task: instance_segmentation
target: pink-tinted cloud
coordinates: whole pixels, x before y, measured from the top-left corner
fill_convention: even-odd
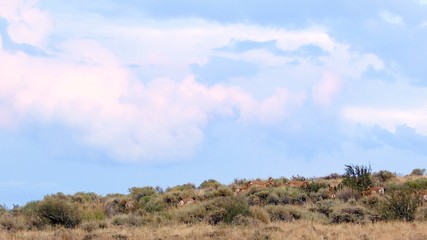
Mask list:
[[[332,102],[334,97],[339,91],[341,87],[341,82],[338,78],[337,76],[330,72],[325,72],[321,80],[317,85],[313,86],[312,93],[312,97],[314,102],[318,104],[324,105],[328,105]]]

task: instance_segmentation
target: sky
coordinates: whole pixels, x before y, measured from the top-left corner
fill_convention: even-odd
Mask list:
[[[72,1],[40,0],[0,0],[0,166],[0,203],[9,206],[41,199],[46,195],[60,192],[71,194],[78,192],[113,193],[127,193],[130,187],[157,186],[165,188],[188,183],[198,184],[211,178],[227,185],[237,179],[302,176],[315,177],[344,172],[345,165],[371,165],[373,171],[385,170],[408,175],[414,168],[427,168],[427,0],[394,1],[384,0],[340,1],[206,0],[116,1],[112,0]]]

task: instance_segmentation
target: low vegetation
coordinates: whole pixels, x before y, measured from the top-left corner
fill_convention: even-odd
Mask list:
[[[325,239],[348,239],[342,224],[352,224],[350,228],[361,229],[365,226],[375,226],[364,230],[367,239],[376,234],[372,229],[388,228],[387,224],[402,224],[401,230],[410,225],[415,235],[403,239],[427,239],[427,179],[424,169],[415,169],[406,177],[384,170],[372,174],[370,166],[361,166],[345,165],[345,174],[341,175],[335,173],[325,177],[309,178],[299,176],[288,179],[283,177],[267,181],[239,179],[228,185],[222,184],[212,179],[204,181],[198,187],[190,183],[164,189],[157,187],[131,187],[128,194],[110,194],[103,196],[93,193],[80,192],[70,195],[59,193],[46,196],[41,200],[30,202],[23,206],[14,206],[11,210],[0,204],[0,239],[141,239],[142,234],[149,234],[147,238],[178,239],[274,239],[284,236],[298,235],[297,231],[287,233],[289,224],[311,226],[297,237],[309,239],[317,234]],[[330,228],[335,228],[337,235],[330,235]],[[172,234],[178,225],[180,229],[188,229]],[[162,237],[160,233],[163,229],[170,229]],[[381,237],[371,239],[390,239]]]

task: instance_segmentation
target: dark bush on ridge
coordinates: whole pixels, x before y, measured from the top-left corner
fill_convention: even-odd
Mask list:
[[[129,189],[130,194],[131,198],[137,202],[141,199],[145,197],[148,198],[158,193],[158,192],[155,188],[147,186],[148,187],[141,187],[143,188],[137,187],[133,187]]]
[[[345,202],[347,202],[351,199],[356,199],[356,200],[360,198],[361,196],[361,195],[358,191],[347,187],[348,188],[344,188],[336,192],[336,198],[341,200]]]
[[[61,225],[67,228],[73,228],[77,226],[81,222],[82,218],[81,214],[76,206],[69,203],[64,200],[49,196],[50,197],[45,197],[42,201],[38,203],[37,210],[36,209],[37,214],[40,218],[45,220],[48,224],[53,225]]]
[[[426,173],[426,169],[425,169],[415,168],[417,169],[413,169],[410,175],[415,176],[422,176]]]
[[[372,178],[377,180],[382,183],[386,182],[397,177],[397,175],[396,174],[386,170],[382,170],[380,171],[372,174]]]
[[[345,171],[345,173],[343,181],[343,185],[351,188],[356,190],[360,192],[364,191],[367,187],[372,185],[371,176],[371,167],[369,166],[362,166],[354,165],[356,166],[350,165],[344,165],[346,166]]]
[[[211,179],[207,180],[206,180],[201,183],[199,187],[201,189],[209,189],[209,188],[213,189],[217,189],[222,186],[222,184],[215,180]]]
[[[385,197],[385,201],[382,207],[381,212],[384,219],[389,220],[396,220],[415,221],[415,216],[416,210],[419,204],[419,199],[415,196],[413,196],[410,192],[406,191],[396,191],[391,194]]]
[[[329,217],[330,217],[332,223],[337,223],[335,224],[342,223],[361,223],[364,219],[366,213],[364,209],[360,207],[354,206],[349,206],[341,209],[335,210],[331,213]]]
[[[214,225],[221,223],[225,223],[230,224],[236,216],[250,216],[250,211],[249,206],[245,200],[241,197],[233,197],[219,197],[202,204],[197,204],[184,209],[179,209],[177,213],[177,217],[179,221],[186,223],[193,223],[202,221]]]
[[[416,190],[427,189],[427,178],[420,178],[418,179],[404,183],[404,186],[411,190]]]

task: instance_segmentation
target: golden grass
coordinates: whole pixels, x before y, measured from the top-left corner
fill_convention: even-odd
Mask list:
[[[112,226],[106,229],[99,229],[89,232],[79,229],[70,230],[66,229],[60,229],[44,231],[0,232],[0,240],[30,240],[47,239],[70,240],[120,240],[143,239],[195,239],[199,240],[208,239],[233,239],[237,240],[252,239],[325,239],[334,240],[332,239],[342,240],[360,239],[391,240],[423,240],[427,239],[427,222],[421,222],[408,223],[404,222],[397,222],[366,224],[360,225],[352,224],[327,225],[303,221],[298,221],[290,223],[280,223],[260,224],[256,226],[215,226],[204,224],[187,225],[183,224],[164,226],[147,226],[135,228],[123,228]]]

